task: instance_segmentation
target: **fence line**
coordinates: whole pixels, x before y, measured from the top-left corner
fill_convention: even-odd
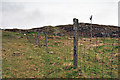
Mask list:
[[[78,25],[78,19],[74,19],[73,22],[73,30],[74,32],[72,38],[71,36],[72,32],[71,34],[63,33],[66,35],[57,37],[46,32],[48,31],[45,31],[44,34],[44,39],[40,38],[40,33],[39,31],[37,35],[36,33],[36,38],[32,35],[27,35],[26,37],[29,42],[34,44],[36,40],[36,46],[37,44],[39,48],[43,47],[40,45],[45,45],[46,51],[48,53],[50,53],[51,49],[52,48],[56,45],[55,47],[60,49],[59,50],[60,52],[58,53],[60,57],[61,56],[64,57],[64,60],[67,61],[66,57],[64,55],[60,55],[60,53],[61,53],[66,52],[63,54],[68,54],[67,57],[68,59],[71,53],[73,53],[73,65],[79,68],[80,66],[81,71],[89,74],[85,74],[90,76],[87,77],[92,77],[97,78],[101,77],[102,78],[107,78],[105,77],[113,78],[117,77],[117,74],[114,72],[118,70],[115,68],[113,68],[117,65],[118,61],[117,63],[116,59],[119,58],[113,55],[118,53],[114,50],[119,47],[115,44],[120,43],[118,42],[119,34],[117,38],[116,37],[111,38],[111,34],[108,34],[109,31],[106,31],[111,29],[107,28],[101,28],[103,29],[99,32],[103,33],[101,38],[101,34],[99,34],[96,36],[94,31],[95,29],[97,33],[98,28],[93,28],[91,25],[92,29],[92,32],[90,27],[89,28],[90,30],[86,31],[86,32],[90,32],[87,34],[86,35],[84,30],[80,32],[78,27],[82,27]],[[65,47],[65,51],[63,51],[62,52],[61,47]],[[54,51],[58,51],[58,49],[54,49],[56,48],[53,49],[52,49],[54,54]],[[70,50],[73,49],[73,52]],[[78,34],[78,32],[80,33],[82,34]],[[42,41],[43,39],[44,41],[44,42]],[[59,43],[61,45],[58,45]],[[94,74],[94,76],[91,75]],[[69,45],[70,42],[70,47]],[[52,47],[50,46],[52,45]],[[90,36],[87,36],[88,35]],[[72,39],[74,40],[71,40]],[[62,45],[64,46],[61,46]]]

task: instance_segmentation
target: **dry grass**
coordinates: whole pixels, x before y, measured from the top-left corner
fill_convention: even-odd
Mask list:
[[[99,78],[103,76],[105,78],[111,78],[111,77],[116,78],[119,76],[117,75],[118,69],[118,56],[116,55],[118,52],[118,47],[117,43],[118,39],[111,39],[107,38],[104,40],[104,44],[102,43],[103,41],[102,37],[97,39],[97,45],[96,42],[96,38],[92,38],[90,42],[90,39],[88,38],[83,38],[79,39],[78,46],[78,66],[77,68],[73,66],[73,39],[65,36],[66,37],[54,37],[53,39],[51,38],[48,39],[48,43],[49,51],[53,51],[50,53],[46,53],[45,41],[44,40],[44,35],[41,35],[40,39],[41,41],[41,48],[34,44],[29,42],[24,35],[20,33],[8,32],[3,32],[2,53],[3,68],[2,73],[3,78],[46,78],[44,77],[51,78],[85,78],[91,78],[95,77]],[[110,76],[111,69],[112,68],[114,69],[112,70],[113,74],[111,75]],[[19,38],[21,36],[24,38]],[[111,43],[114,41],[114,44]],[[113,62],[110,61],[114,60],[113,61]],[[97,56],[94,55],[96,54]],[[113,60],[112,58],[113,56]],[[112,63],[112,67],[111,66]],[[96,71],[96,75],[95,73]]]

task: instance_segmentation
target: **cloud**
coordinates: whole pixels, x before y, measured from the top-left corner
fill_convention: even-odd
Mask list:
[[[13,27],[22,28],[26,28],[36,26],[38,25],[38,27],[40,23],[43,19],[43,17],[39,10],[36,9],[32,10],[27,10],[25,5],[26,3],[7,2],[8,3],[5,2],[3,3],[2,4],[2,24],[3,28],[9,28]]]
[[[120,26],[120,0],[118,3],[118,26]]]
[[[21,2],[21,4],[14,2],[2,2],[2,12],[12,12],[17,11],[15,12],[23,11],[24,10],[24,6]]]
[[[2,13],[2,24],[0,24],[0,27],[3,26],[3,28],[27,28],[40,27],[50,25],[57,25],[72,24],[73,22],[72,23],[74,17],[79,19],[79,22],[90,22],[89,19],[90,15],[93,15],[93,23],[98,24],[112,25],[116,25],[118,24],[117,21],[117,9],[118,11],[117,2],[119,0],[106,0],[102,1],[98,0],[61,0],[3,0],[1,11],[0,13]]]

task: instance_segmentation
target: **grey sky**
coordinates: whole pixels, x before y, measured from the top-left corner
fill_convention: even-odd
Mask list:
[[[80,23],[81,22],[89,23],[90,21],[89,19],[90,15],[93,15],[93,23],[97,24],[112,25],[118,26],[118,1],[120,0],[2,0],[0,3],[3,6],[0,6],[0,13],[2,14],[0,17],[2,17],[2,19],[0,21],[0,27],[5,28],[29,28],[40,27],[50,25],[54,26],[57,25],[71,24],[73,23],[72,20],[74,18],[78,18]]]
[[[120,0],[118,3],[118,25],[120,28]]]

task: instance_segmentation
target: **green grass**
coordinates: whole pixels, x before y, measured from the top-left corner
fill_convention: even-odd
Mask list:
[[[103,76],[105,78],[112,78],[110,77],[117,78],[118,76],[118,56],[114,56],[118,53],[118,40],[114,38],[112,39],[108,38],[102,39],[104,38],[96,38],[98,39],[92,38],[92,40],[91,42],[89,38],[83,38],[79,39],[78,48],[78,67],[73,66],[73,38],[69,39],[68,40],[69,36],[65,36],[57,38],[53,36],[50,36],[55,38],[53,39],[48,39],[48,47],[49,51],[52,51],[52,53],[46,53],[46,48],[45,43],[44,34],[40,34],[42,40],[40,40],[41,45],[41,49],[37,46],[34,40],[34,43],[30,43],[22,33],[18,33],[12,32],[3,31],[2,36],[2,77],[5,78],[91,78],[95,77],[99,78]],[[96,59],[96,54],[100,58],[98,62]],[[113,71],[112,75],[110,75],[111,69],[112,68],[113,68],[112,73]],[[113,62],[111,63],[110,61],[113,57]],[[30,33],[29,35],[33,34],[37,34],[35,33]],[[95,44],[97,39],[97,47]],[[86,39],[86,41],[82,40],[85,39]],[[104,41],[104,44],[100,44],[103,43]],[[33,39],[32,37],[31,40]],[[104,63],[101,62],[103,61]],[[113,43],[114,41],[114,45]],[[111,66],[112,63],[112,67]],[[96,71],[96,75],[95,73]]]

